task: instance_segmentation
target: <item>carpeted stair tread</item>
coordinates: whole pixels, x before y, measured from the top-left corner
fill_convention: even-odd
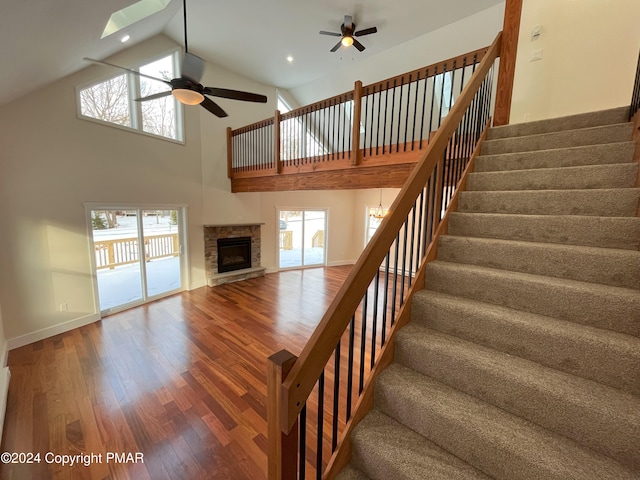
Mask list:
[[[541,190],[481,191],[465,191],[460,193],[458,210],[462,212],[480,213],[524,214],[543,215],[579,215],[629,217],[635,216],[640,199],[640,188],[609,188],[603,189]]]
[[[433,291],[421,290],[412,297],[412,322],[446,334],[454,336],[510,354],[536,362],[561,371],[599,382],[635,395],[640,395],[640,339],[633,336],[492,304]]]
[[[629,107],[618,107],[601,111],[585,113],[542,120],[524,123],[519,123],[491,128],[488,133],[488,139],[493,139],[532,135],[551,132],[578,129],[613,124],[623,123],[628,121]]]
[[[627,288],[640,289],[640,251],[568,245],[488,238],[465,237],[450,235],[440,236],[438,247],[438,259],[449,262],[468,264],[538,275],[542,275]]]
[[[640,337],[640,292],[637,290],[550,277],[437,260],[428,264],[426,268],[425,285],[426,289],[463,297],[569,321],[593,326]]]
[[[489,477],[405,426],[397,422],[383,413],[374,409],[367,416],[355,429],[352,436],[352,464],[372,480],[423,480],[427,478],[435,480],[489,480]],[[350,478],[356,479],[363,478],[355,476]]]
[[[350,464],[349,464],[337,475],[336,480],[372,480],[364,474],[355,468]]]
[[[638,163],[626,163],[624,164],[594,165],[554,168],[546,168],[474,173],[469,174],[467,184],[467,191],[540,190],[587,189],[633,188],[638,169]]]
[[[550,431],[434,380],[411,369],[397,364],[393,364],[377,378],[375,393],[375,406],[384,413],[414,430],[466,462],[494,478],[501,480],[623,480],[638,479],[638,474],[616,461]],[[427,472],[423,478],[429,478]]]
[[[588,128],[547,133],[518,137],[490,140],[483,142],[481,149],[482,155],[490,155],[502,153],[509,153],[571,147],[575,146],[601,144],[630,141],[632,137],[633,126],[630,122],[617,124],[593,127]]]
[[[636,142],[626,141],[599,145],[590,145],[533,151],[478,156],[475,163],[474,172],[504,171],[541,168],[553,168],[589,165],[628,163],[632,161]]]
[[[613,388],[550,368],[537,363],[482,346],[414,324],[409,324],[399,332],[396,341],[394,360],[429,377],[566,437],[615,459],[631,468],[640,469],[640,458],[636,454],[640,439],[640,398]]]
[[[450,216],[448,232],[452,235],[502,239],[589,246],[618,249],[639,250],[640,244],[640,218],[560,215],[532,215],[453,212]]]

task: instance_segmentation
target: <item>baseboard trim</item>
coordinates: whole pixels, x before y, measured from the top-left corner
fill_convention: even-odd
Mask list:
[[[207,286],[207,284],[206,280],[201,280],[203,281],[191,282],[189,287],[189,291],[197,289],[203,287]]]
[[[31,333],[8,339],[8,350],[12,350],[62,333],[93,323],[101,319],[100,314],[96,313],[77,318],[73,320],[42,329]]]
[[[341,261],[337,261],[329,262],[328,261],[327,266],[331,267],[338,266],[355,265],[356,261],[354,260],[345,260]]]

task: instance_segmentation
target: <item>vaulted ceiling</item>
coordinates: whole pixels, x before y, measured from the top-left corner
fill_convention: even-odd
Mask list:
[[[284,88],[295,87],[331,73],[350,63],[371,56],[465,17],[501,3],[505,0],[374,0],[237,0],[232,2],[219,0],[187,0],[189,50],[211,62],[259,82]],[[133,4],[137,0],[3,0],[0,6],[0,106],[89,65],[82,57],[104,58],[162,32],[183,46],[182,0],[172,0],[165,9],[116,34],[99,39],[111,13]],[[319,35],[320,29],[338,32],[345,14],[352,15],[358,29],[377,26],[379,33],[359,38],[367,50],[360,52],[352,48],[329,52],[338,39]],[[132,38],[126,43],[121,43],[120,39],[125,32]]]

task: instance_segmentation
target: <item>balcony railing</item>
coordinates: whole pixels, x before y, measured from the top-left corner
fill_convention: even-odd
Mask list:
[[[426,148],[430,139],[454,105],[479,63],[487,52],[487,47],[366,86],[357,81],[352,91],[282,114],[276,110],[274,117],[234,130],[228,128],[228,174],[230,178],[245,178],[342,169],[357,166],[385,165],[391,162],[415,163],[419,157],[418,153]]]

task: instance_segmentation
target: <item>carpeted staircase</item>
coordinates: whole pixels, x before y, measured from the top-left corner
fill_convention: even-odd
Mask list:
[[[400,480],[404,479],[615,480],[640,479],[640,220],[637,216],[640,189],[634,188],[638,165],[632,161],[635,144],[631,142],[632,125],[626,122],[625,108],[492,129],[460,200],[459,212],[452,215],[448,234],[439,243],[437,260],[427,266],[426,289],[413,297],[411,322],[398,333],[394,361],[376,381],[374,408],[354,430],[352,462],[340,475],[340,479]]]

